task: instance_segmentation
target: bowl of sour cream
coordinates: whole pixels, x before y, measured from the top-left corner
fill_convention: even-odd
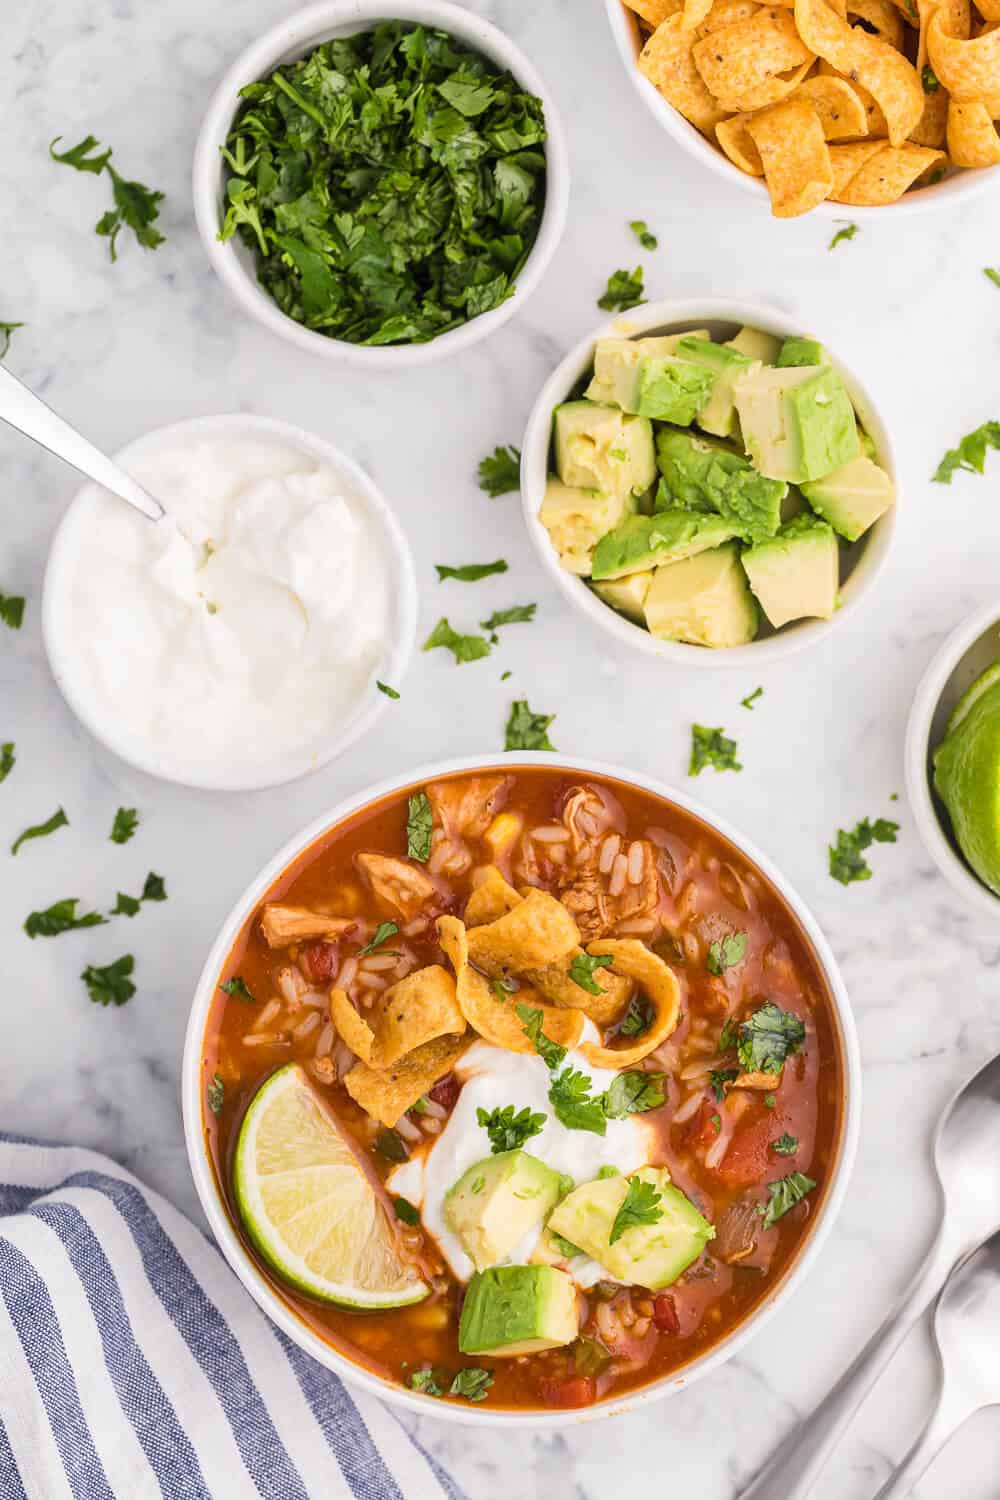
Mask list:
[[[153,431],[119,451],[115,460],[165,506],[166,516],[154,524],[93,482],[77,492],[55,535],[43,585],[43,638],[55,681],[77,717],[96,738],[130,764],[162,779],[211,790],[248,790],[288,782],[331,761],[369,728],[397,690],[414,644],[417,594],[412,557],[399,523],[373,482],[353,460],[325,440],[292,425],[249,414],[194,419]]]

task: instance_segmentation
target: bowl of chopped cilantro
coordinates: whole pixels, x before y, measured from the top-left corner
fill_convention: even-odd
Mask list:
[[[566,150],[556,109],[535,68],[497,28],[456,5],[430,0],[399,0],[389,8],[367,0],[327,0],[288,17],[245,51],[227,72],[212,99],[196,145],[193,186],[197,225],[212,265],[241,306],[266,326],[305,350],[377,369],[422,363],[472,344],[508,320],[537,286],[559,242],[567,211],[569,181]]]

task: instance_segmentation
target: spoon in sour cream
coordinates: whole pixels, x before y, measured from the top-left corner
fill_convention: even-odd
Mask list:
[[[57,414],[39,397],[7,370],[0,366],[0,419],[32,439],[41,446],[131,505],[151,521],[160,521],[165,514],[164,507],[133,479]]]

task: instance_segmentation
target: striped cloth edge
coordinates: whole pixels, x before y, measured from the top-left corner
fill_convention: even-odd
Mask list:
[[[0,1132],[0,1498],[10,1500],[307,1500],[322,1493],[324,1500],[466,1500],[454,1482],[383,1404],[363,1391],[352,1392],[270,1323],[236,1279],[212,1242],[181,1213],[110,1159],[85,1148],[49,1145]]]

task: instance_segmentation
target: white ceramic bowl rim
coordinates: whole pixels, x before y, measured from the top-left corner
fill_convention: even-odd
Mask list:
[[[1000,900],[980,881],[953,846],[942,826],[928,776],[931,728],[941,696],[954,670],[971,646],[993,625],[1000,625],[1000,605],[991,603],[969,616],[947,636],[930,661],[916,690],[906,729],[905,772],[908,796],[920,836],[943,876],[955,890],[995,927],[1000,925]],[[1000,643],[998,639],[998,661],[1000,657]]]
[[[636,66],[633,25],[622,0],[605,0],[607,16],[618,51],[628,74],[641,99],[660,125],[686,152],[723,179],[753,196],[761,209],[770,214],[770,198],[763,180],[743,172],[705,138],[662,96]],[[823,201],[805,217],[821,217],[845,222],[885,219],[888,213],[896,220],[903,216],[936,211],[949,203],[954,208],[959,198],[967,199],[985,190],[1000,189],[1000,171],[996,168],[965,169],[939,182],[906,193],[894,203],[882,206],[849,205]]]
[[[273,856],[232,908],[213,944],[196,987],[187,1028],[182,1069],[182,1100],[186,1145],[195,1186],[210,1227],[232,1269],[257,1302],[286,1335],[327,1368],[382,1399],[417,1414],[428,1415],[426,1400],[356,1365],[314,1334],[272,1291],[247,1254],[221,1202],[204,1142],[202,1083],[203,1039],[218,975],[247,917],[283,870],[321,835],[366,805],[409,786],[454,773],[535,766],[620,780],[662,797],[700,819],[731,842],[763,872],[791,910],[809,940],[829,986],[841,1047],[845,1087],[844,1111],[837,1159],[821,1208],[803,1248],[771,1294],[725,1341],[683,1368],[639,1390],[584,1410],[522,1413],[443,1403],[433,1413],[443,1421],[489,1426],[551,1428],[591,1421],[644,1406],[690,1384],[735,1355],[802,1283],[819,1254],[842,1205],[857,1148],[861,1103],[861,1062],[849,998],[835,958],[812,913],[770,860],[722,819],[682,793],[644,774],[604,762],[527,752],[519,755],[467,757],[436,762],[387,779],[347,798],[304,828]]]
[[[121,731],[78,685],[75,659],[59,621],[79,513],[91,503],[101,487],[89,481],[76,492],[55,532],[45,570],[42,606],[43,643],[55,681],[70,708],[93,737],[128,763],[156,777],[192,788],[219,791],[252,791],[292,781],[326,765],[353,744],[391,704],[373,682],[341,728],[331,732],[320,752],[312,745],[294,750],[252,769],[236,774],[195,762],[186,767],[160,759],[149,742]],[[408,542],[395,515],[370,477],[355,461],[324,438],[290,423],[245,413],[236,413],[183,420],[142,434],[112,456],[127,471],[131,460],[146,450],[177,441],[239,433],[277,441],[316,457],[344,475],[354,497],[365,507],[381,535],[391,589],[392,627],[383,658],[376,669],[380,677],[396,687],[403,679],[415,642],[418,603],[416,577]]]
[[[896,483],[897,477],[891,441],[878,410],[866,387],[836,353],[836,340],[826,337],[821,329],[767,305],[715,298],[693,298],[680,301],[668,300],[640,305],[605,322],[573,346],[545,382],[530,414],[522,444],[521,501],[525,522],[545,571],[567,600],[597,626],[626,646],[678,664],[710,669],[761,666],[818,642],[851,616],[867,597],[888,557],[900,497],[867,534],[848,579],[841,585],[841,605],[829,620],[808,619],[792,623],[773,635],[736,647],[713,649],[658,639],[602,602],[583,581],[563,568],[538,513],[544,498],[553,410],[567,395],[592,362],[594,345],[599,338],[639,336],[656,329],[716,322],[750,326],[783,338],[807,332],[822,341],[878,451],[879,461]]]
[[[241,54],[223,76],[212,97],[196,142],[192,180],[195,215],[200,237],[213,268],[239,304],[273,332],[312,353],[377,370],[427,363],[479,341],[513,316],[538,285],[561,239],[568,212],[570,171],[564,132],[556,104],[535,66],[506,35],[488,21],[447,0],[322,0],[281,20]],[[232,239],[223,245],[218,238],[223,163],[218,148],[225,143],[243,85],[263,76],[279,64],[310,49],[330,35],[360,30],[389,18],[444,30],[512,74],[525,89],[542,99],[546,126],[546,194],[537,236],[517,281],[515,292],[504,303],[425,343],[369,347],[327,337],[290,319],[258,284]]]

